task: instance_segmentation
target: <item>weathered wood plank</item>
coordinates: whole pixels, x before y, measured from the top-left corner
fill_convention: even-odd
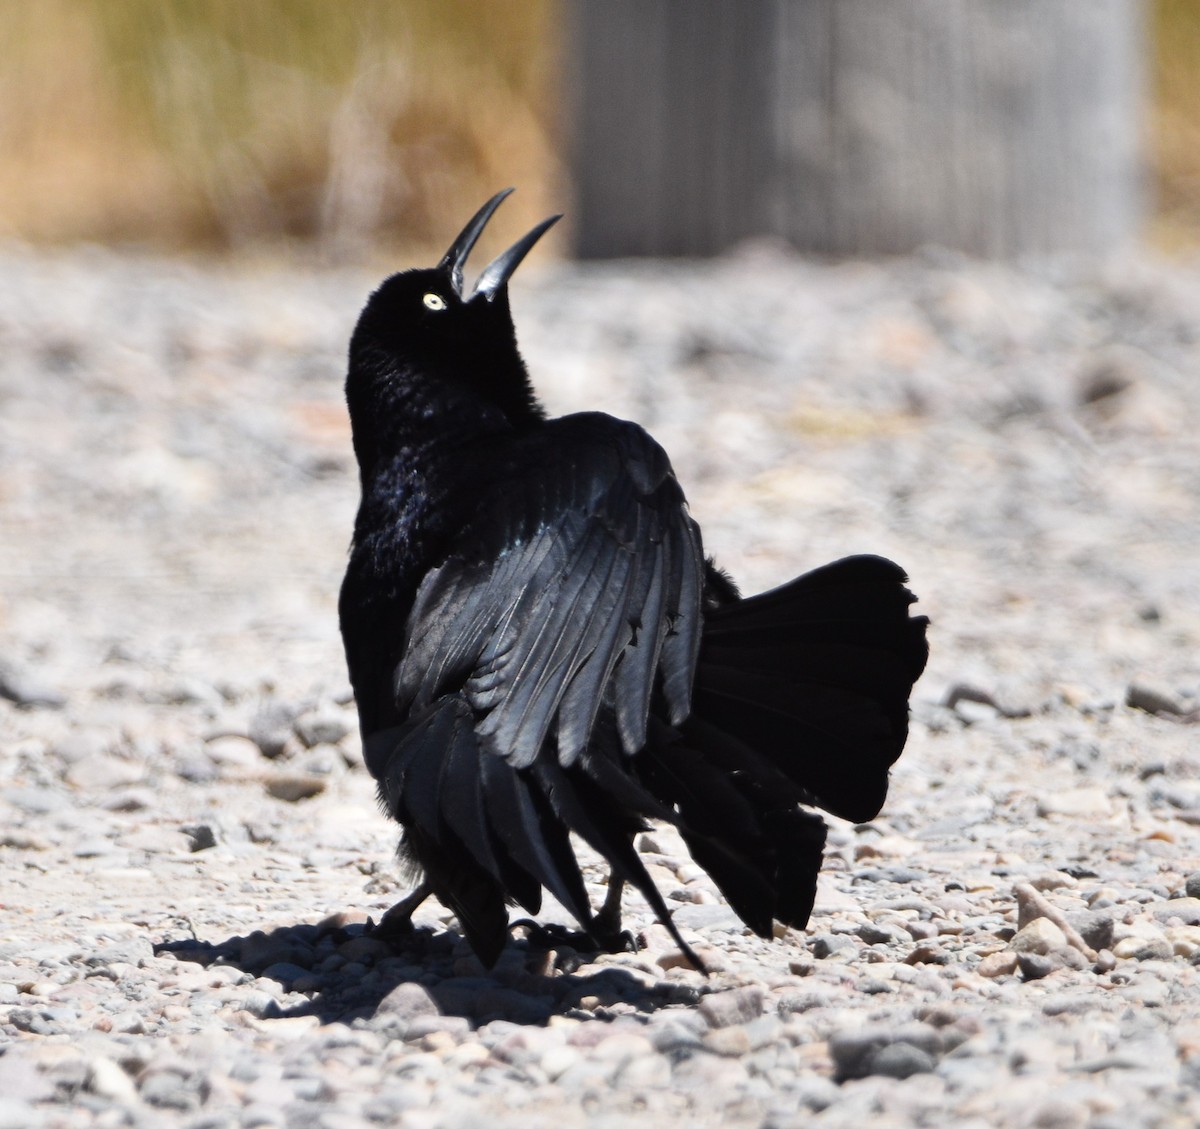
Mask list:
[[[755,233],[782,236],[802,249],[833,253],[901,252],[931,241],[991,256],[1066,249],[1104,250],[1134,236],[1142,219],[1145,195],[1139,149],[1144,57],[1142,0],[714,0],[570,0],[578,254],[587,257],[635,254],[708,254]]]

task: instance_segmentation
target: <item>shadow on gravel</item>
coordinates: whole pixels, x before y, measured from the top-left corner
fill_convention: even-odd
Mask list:
[[[642,979],[616,966],[578,973],[588,958],[565,946],[547,952],[515,939],[503,952],[495,968],[486,971],[456,933],[418,928],[399,942],[378,939],[362,924],[334,927],[300,924],[211,942],[191,938],[156,943],[154,953],[209,967],[231,966],[258,978],[275,979],[287,992],[308,995],[307,1002],[279,1001],[262,993],[246,1000],[247,1010],[264,1019],[314,1014],[322,1023],[363,1021],[374,1027],[406,1027],[421,1016],[461,1017],[475,1027],[498,1019],[525,1025],[544,1025],[555,1014],[602,1020],[631,1011],[648,1013],[665,1006],[695,1003],[703,991],[691,985],[664,982],[648,987]]]

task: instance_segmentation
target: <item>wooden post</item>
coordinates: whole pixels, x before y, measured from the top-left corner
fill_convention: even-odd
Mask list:
[[[1144,194],[1139,149],[1143,77],[1142,0],[570,0],[577,250],[582,257],[710,254],[755,233],[781,236],[803,250],[840,254],[904,252],[934,242],[993,257],[1067,249],[1106,250],[1135,236],[1143,214]]]
[[[574,170],[578,193],[576,212],[577,251],[583,257],[710,254],[766,227],[768,198],[754,190],[753,177],[772,162],[773,124],[764,111],[769,102],[774,0],[573,0],[570,9],[574,88]]]

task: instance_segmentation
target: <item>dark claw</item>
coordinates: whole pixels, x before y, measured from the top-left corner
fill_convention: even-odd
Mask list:
[[[557,924],[541,924],[528,918],[511,923],[510,928],[522,927],[526,932],[526,937],[531,948],[542,950],[568,948],[582,954],[601,953],[637,952],[636,940],[629,931],[609,932],[594,930],[590,932],[574,931]]]
[[[422,884],[416,888],[407,896],[387,910],[377,925],[369,919],[365,933],[377,939],[393,944],[399,944],[411,938],[414,932],[412,914],[431,892],[428,886]]]

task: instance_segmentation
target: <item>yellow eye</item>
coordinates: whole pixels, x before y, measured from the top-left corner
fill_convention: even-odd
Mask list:
[[[433,311],[440,311],[446,309],[446,302],[442,296],[433,292],[423,295],[423,302],[426,307]]]

